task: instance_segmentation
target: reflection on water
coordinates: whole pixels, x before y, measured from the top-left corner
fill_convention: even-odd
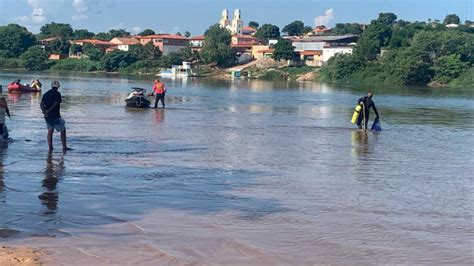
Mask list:
[[[44,188],[44,192],[37,197],[41,200],[41,203],[49,210],[44,214],[54,214],[58,206],[59,194],[57,190],[57,186],[58,182],[61,178],[64,173],[64,154],[60,155],[60,157],[57,162],[53,160],[53,152],[48,152],[44,173],[44,177],[42,181],[42,187]]]
[[[40,95],[9,95],[8,101],[14,115],[8,124],[14,141],[0,155],[0,232],[7,244],[22,244],[46,248],[54,254],[68,254],[57,262],[66,263],[72,259],[83,265],[106,264],[304,264],[435,264],[472,263],[473,182],[474,163],[473,152],[474,124],[473,92],[460,89],[431,90],[415,88],[371,88],[375,93],[374,99],[381,114],[384,131],[379,133],[359,131],[349,122],[355,103],[369,88],[333,87],[324,84],[276,82],[252,80],[163,79],[168,88],[167,109],[129,109],[124,107],[124,100],[131,86],[150,88],[154,77],[79,76],[50,74],[39,77],[45,85],[59,77],[62,82],[62,114],[68,122],[68,142],[76,149],[65,155],[59,152],[47,154],[46,129],[39,107]],[[0,83],[15,79],[18,74],[0,74]],[[20,74],[24,80],[38,78],[35,73]]]

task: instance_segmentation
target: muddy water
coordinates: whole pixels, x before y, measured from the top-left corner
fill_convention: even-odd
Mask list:
[[[96,264],[218,263],[231,264],[297,264],[332,263],[336,264],[399,263],[474,263],[473,240],[474,96],[472,91],[460,89],[384,88],[341,87],[307,83],[301,84],[254,81],[163,80],[168,87],[167,110],[131,110],[123,107],[129,86],[150,87],[151,79],[123,78],[111,76],[39,75],[45,86],[53,79],[60,79],[63,98],[62,113],[67,122],[69,144],[76,150],[65,154],[60,153],[59,135],[54,140],[57,150],[48,155],[45,126],[39,108],[40,95],[8,95],[7,99],[13,116],[7,122],[13,142],[2,146],[0,160],[0,243],[6,245],[26,245],[48,251],[55,263]],[[379,134],[358,132],[349,122],[355,102],[368,89],[373,90],[384,130]],[[3,73],[0,77],[0,85],[17,78],[28,80],[39,76],[31,74]]]

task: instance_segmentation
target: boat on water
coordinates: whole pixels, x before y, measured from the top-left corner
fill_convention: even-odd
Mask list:
[[[126,104],[126,107],[143,108],[149,108],[151,103],[146,93],[146,89],[142,88],[141,88],[136,87],[132,88],[129,94],[125,100]]]
[[[11,93],[33,93],[40,92],[41,90],[35,87],[32,87],[28,85],[24,85],[19,83],[13,82],[7,85],[8,92]]]
[[[158,76],[167,77],[187,77],[192,76],[194,75],[192,71],[191,64],[190,62],[182,62],[182,65],[173,65],[171,69],[166,69],[162,70],[157,74]]]

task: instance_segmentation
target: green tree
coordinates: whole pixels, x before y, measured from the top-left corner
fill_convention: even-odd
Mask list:
[[[460,23],[460,18],[455,14],[450,14],[446,16],[443,22],[443,24],[447,25],[448,24],[455,24],[459,25]]]
[[[162,55],[162,53],[157,46],[155,46],[150,42],[146,44],[142,46],[143,45],[135,45],[131,46],[129,52],[133,54],[138,60],[158,60]]]
[[[217,23],[208,29],[205,33],[205,38],[204,45],[200,53],[200,56],[204,62],[204,63],[209,64],[213,63],[220,67],[225,67],[233,65],[236,61],[236,57],[235,53],[231,49],[231,35],[229,31],[220,27]]]
[[[191,36],[191,33],[188,31],[185,31],[184,35],[187,39],[188,38]]]
[[[17,57],[24,52],[30,47],[34,45],[36,41],[35,37],[27,29],[16,24],[9,24],[6,26],[0,26],[0,54],[4,57]]]
[[[280,31],[278,26],[270,24],[264,24],[258,29],[254,36],[259,39],[267,41],[270,39],[278,39],[280,36]]]
[[[432,68],[435,74],[435,80],[443,84],[446,84],[450,82],[454,79],[458,77],[468,68],[469,64],[461,60],[461,55],[457,54],[448,55],[442,56],[436,59]]]
[[[180,65],[184,59],[181,53],[177,52],[173,52],[161,57],[159,61],[159,66],[163,68],[168,68],[172,66],[173,65]]]
[[[174,34],[177,34],[175,35],[182,36],[182,33],[180,32],[178,32]]]
[[[98,33],[92,38],[105,41],[109,41],[115,37],[111,37],[110,33],[102,32],[100,32]]]
[[[61,38],[56,40],[51,44],[50,48],[52,53],[59,54],[67,54],[69,51],[70,45],[69,41],[63,38]]]
[[[333,29],[332,32],[336,35],[346,35],[348,34],[361,35],[363,31],[362,25],[361,25],[357,23],[337,23]]]
[[[33,70],[43,70],[48,68],[48,53],[44,51],[44,50],[37,46],[32,46],[34,47],[31,47],[19,57],[24,62],[24,66],[26,69]]]
[[[40,36],[43,38],[52,37],[69,38],[73,36],[73,30],[70,24],[58,23],[52,22],[42,26],[40,29]]]
[[[76,54],[82,52],[82,48],[81,46],[76,44],[72,44],[70,47],[70,50],[69,50],[71,54]]]
[[[259,23],[254,21],[250,21],[248,25],[250,27],[255,28],[253,29],[258,29],[259,25]]]
[[[109,72],[116,71],[120,70],[118,69],[124,68],[134,63],[139,59],[131,53],[119,50],[115,50],[111,52],[106,54],[105,55],[102,60],[102,65],[105,70]]]
[[[297,21],[292,22],[284,27],[281,31],[287,33],[287,35],[292,36],[300,36],[304,34],[305,28],[304,23],[301,21],[297,20]]]
[[[110,39],[112,39],[118,37],[126,37],[130,36],[130,32],[128,32],[123,29],[111,29],[109,32]]]
[[[73,35],[73,39],[79,40],[80,39],[89,39],[94,37],[96,35],[92,32],[87,31],[89,30],[84,29],[80,29],[78,30],[74,30]]]
[[[349,54],[336,54],[335,56],[331,57],[325,66],[321,70],[321,75],[324,79],[333,80],[344,80],[350,77],[354,73],[360,70],[364,67],[364,62],[353,56]]]
[[[283,59],[285,60],[289,60],[295,57],[295,51],[294,53],[295,47],[292,45],[291,41],[284,39],[280,39],[274,46],[273,58],[277,61],[279,61]]]
[[[396,83],[404,85],[410,85],[425,84],[431,80],[432,76],[432,71],[430,67],[430,62],[429,53],[415,47],[408,47],[410,48],[394,49],[387,52],[382,61],[382,69],[393,81],[389,83]]]
[[[149,29],[145,29],[145,30],[138,34],[138,35],[143,36],[155,35],[155,32],[153,30]]]
[[[101,61],[102,58],[105,54],[106,53],[102,50],[89,43],[82,45],[82,50],[83,52],[90,60],[95,61]]]

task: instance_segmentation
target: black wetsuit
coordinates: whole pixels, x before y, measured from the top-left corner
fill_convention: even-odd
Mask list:
[[[357,124],[359,128],[362,128],[362,123],[364,120],[365,124],[365,128],[363,129],[367,129],[368,125],[370,110],[372,107],[377,117],[379,117],[379,115],[375,105],[371,98],[367,96],[364,96],[358,100],[358,104],[364,103],[363,104],[364,107],[363,112],[360,113],[360,114],[357,121]]]

